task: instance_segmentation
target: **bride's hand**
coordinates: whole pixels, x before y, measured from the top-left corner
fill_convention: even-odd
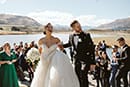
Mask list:
[[[58,46],[60,49],[61,50],[63,51],[64,49],[63,45],[61,44],[63,43],[59,43]]]
[[[58,47],[61,49],[59,50],[64,50],[64,47],[62,45],[58,45]]]

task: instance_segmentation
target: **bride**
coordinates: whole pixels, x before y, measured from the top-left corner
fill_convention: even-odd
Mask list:
[[[53,30],[53,28],[51,24],[49,23],[45,26],[45,30],[44,34],[46,35],[45,37],[40,39],[39,42],[39,46],[40,46],[39,50],[41,54],[41,57],[38,65],[34,74],[34,76],[33,80],[31,84],[31,87],[79,87],[79,82],[77,77],[75,73],[68,57],[68,56],[61,51],[58,51],[57,48],[58,46],[62,51],[62,45],[60,44],[60,40],[57,38],[51,35]]]

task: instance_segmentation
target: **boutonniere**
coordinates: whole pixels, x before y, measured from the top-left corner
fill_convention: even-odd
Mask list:
[[[80,38],[79,37],[78,42],[82,42],[82,39]]]

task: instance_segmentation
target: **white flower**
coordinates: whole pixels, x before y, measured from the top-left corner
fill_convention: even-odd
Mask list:
[[[12,55],[13,55],[12,51],[11,54]]]
[[[30,49],[27,53],[27,59],[31,60],[31,62],[35,62],[33,61],[38,60],[40,59],[40,54],[38,50],[38,49],[33,47],[33,48]]]
[[[82,42],[81,37],[80,39],[79,37],[78,42]]]

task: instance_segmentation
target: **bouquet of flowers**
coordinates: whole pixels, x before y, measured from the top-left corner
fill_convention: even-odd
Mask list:
[[[39,61],[40,59],[40,54],[38,49],[33,47],[33,48],[30,49],[27,53],[27,60],[30,60],[33,64],[35,61]]]

